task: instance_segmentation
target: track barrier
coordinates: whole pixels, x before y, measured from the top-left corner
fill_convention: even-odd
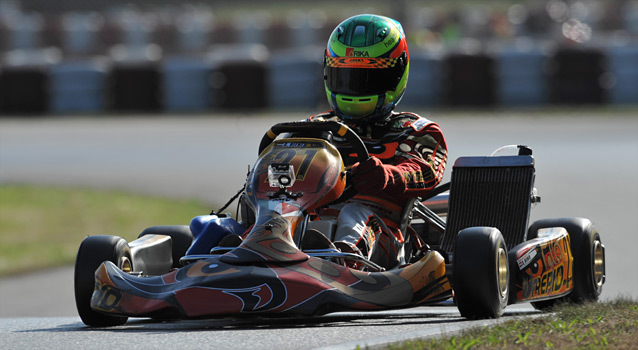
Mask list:
[[[496,81],[494,73],[495,62],[494,58],[483,53],[472,54],[460,53],[452,53],[445,58],[443,64],[443,70],[444,78],[442,82],[443,98],[446,105],[457,107],[478,106],[493,106],[496,102]]]
[[[559,48],[551,58],[548,71],[550,102],[557,104],[601,104],[607,101],[607,93],[603,86],[602,82],[607,64],[605,55],[601,50],[589,48],[571,48]]]
[[[205,55],[156,57],[152,59],[100,59],[88,58],[42,64],[3,64],[0,68],[0,113],[7,115],[19,114],[129,112],[138,112],[235,110],[272,108],[277,109],[293,108],[314,110],[326,105],[322,77],[322,48],[313,46],[294,51],[279,51],[272,55],[260,44],[236,45],[219,44]],[[489,52],[435,54],[431,52],[411,52],[409,85],[400,105],[412,108],[427,107],[473,107],[602,104],[638,104],[638,46],[613,46],[605,49],[565,47],[553,50],[505,48]]]

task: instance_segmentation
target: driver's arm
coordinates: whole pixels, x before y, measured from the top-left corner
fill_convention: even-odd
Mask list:
[[[439,184],[443,176],[447,160],[447,148],[445,140],[439,126],[433,122],[422,129],[414,132],[400,143],[393,158],[386,160],[382,160],[373,156],[365,162],[355,164],[352,169],[355,188],[359,193],[372,195],[382,193],[386,195],[412,198],[422,196]]]

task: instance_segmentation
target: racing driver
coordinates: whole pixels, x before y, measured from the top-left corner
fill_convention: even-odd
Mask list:
[[[400,23],[385,16],[364,14],[349,18],[338,25],[329,38],[324,59],[324,84],[331,110],[307,119],[311,121],[337,120],[345,123],[357,133],[365,143],[371,156],[367,161],[353,164],[354,159],[343,159],[348,164],[352,164],[351,173],[357,196],[335,208],[324,208],[317,213],[320,218],[336,217],[336,231],[333,241],[335,246],[343,251],[363,255],[386,269],[392,268],[401,263],[401,252],[405,233],[398,229],[402,213],[407,202],[417,197],[424,196],[436,186],[442,179],[447,159],[446,143],[440,127],[435,123],[413,113],[393,111],[405,92],[409,70],[409,52],[404,32]],[[340,148],[341,154],[350,154],[346,151]]]

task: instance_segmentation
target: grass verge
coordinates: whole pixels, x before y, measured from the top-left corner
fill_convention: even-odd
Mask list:
[[[156,225],[165,225],[188,224],[194,216],[210,213],[210,206],[194,200],[178,200],[95,190],[23,186],[0,186],[0,276],[19,273],[47,267],[69,264],[74,261],[80,243],[87,235],[104,234],[121,236],[128,241],[134,240],[144,228]]]
[[[492,327],[471,329],[453,336],[432,339],[408,341],[403,343],[390,345],[385,348],[394,350],[417,349],[572,349],[635,349],[638,331],[638,302],[624,298],[620,298],[614,301],[595,303],[587,303],[582,305],[566,304],[557,306],[552,313],[540,317],[509,320],[498,324]]]

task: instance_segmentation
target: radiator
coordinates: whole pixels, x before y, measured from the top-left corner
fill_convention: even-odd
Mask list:
[[[525,240],[531,205],[535,173],[533,156],[523,155],[521,156],[482,157],[462,157],[457,160],[452,170],[452,174],[446,230],[441,243],[441,249],[449,253],[453,253],[457,233],[465,228],[479,226],[495,227],[500,230],[509,249]]]

